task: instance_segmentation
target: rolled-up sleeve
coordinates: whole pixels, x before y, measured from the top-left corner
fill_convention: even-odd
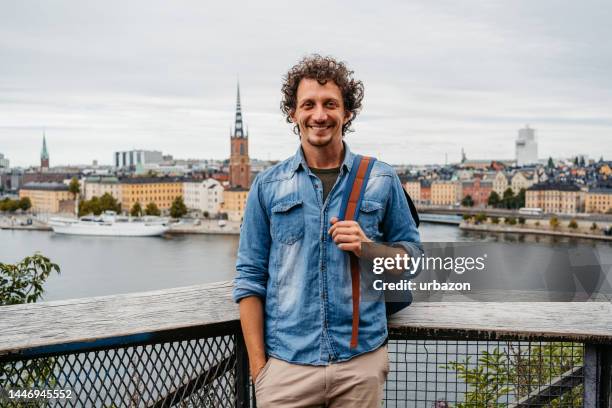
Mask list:
[[[247,199],[247,203],[241,228],[236,267],[237,273],[234,283],[232,296],[234,301],[238,302],[245,297],[258,296],[265,299],[266,295],[266,287],[268,279],[268,268],[269,254],[271,242],[269,217],[261,201],[261,181],[258,176],[253,183]]]
[[[392,183],[390,196],[388,200],[383,223],[383,230],[385,242],[394,244],[392,246],[400,246],[412,257],[419,257],[424,254],[417,226],[410,210],[399,178],[395,175]],[[414,278],[421,270],[414,271],[409,278]]]

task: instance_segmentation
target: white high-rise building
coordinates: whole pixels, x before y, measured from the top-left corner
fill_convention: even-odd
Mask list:
[[[531,164],[535,164],[538,162],[537,143],[535,136],[535,130],[526,125],[524,129],[519,129],[518,136],[515,146],[516,146],[516,161],[518,166],[522,166]]]
[[[9,161],[1,152],[0,155],[0,169],[9,169]]]
[[[126,168],[134,168],[139,165],[152,164],[160,164],[163,160],[161,151],[133,150],[129,151],[118,151],[114,153],[114,164],[117,169]]]

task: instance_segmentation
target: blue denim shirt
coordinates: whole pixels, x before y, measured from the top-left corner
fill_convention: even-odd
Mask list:
[[[349,254],[339,249],[327,232],[331,225],[329,220],[340,212],[343,189],[351,188],[346,182],[354,157],[345,142],[345,154],[338,179],[323,203],[322,196],[322,182],[309,170],[300,147],[294,156],[262,172],[254,181],[249,194],[242,226],[237,261],[237,276],[234,282],[233,299],[237,302],[244,297],[259,296],[264,300],[264,340],[267,354],[288,362],[313,365],[326,365],[332,362],[343,361],[380,347],[387,338],[387,325],[384,301],[361,301],[358,346],[351,350],[352,299]],[[399,243],[411,254],[419,250],[419,234],[410,212],[397,174],[391,166],[376,160],[367,184],[357,221],[367,236],[374,241]]]

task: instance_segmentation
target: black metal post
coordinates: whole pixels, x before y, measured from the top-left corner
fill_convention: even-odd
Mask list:
[[[611,381],[612,359],[612,346],[588,344],[585,344],[584,369],[584,408],[612,408],[612,385]]]
[[[241,330],[236,331],[236,377],[235,382],[236,408],[250,408],[250,383],[249,366],[247,350]]]

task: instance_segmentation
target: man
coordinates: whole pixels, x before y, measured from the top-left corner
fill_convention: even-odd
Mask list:
[[[359,308],[358,343],[351,347],[353,312],[349,252],[361,257],[361,243],[371,241],[394,242],[412,254],[420,237],[410,213],[399,178],[390,166],[379,161],[375,162],[364,194],[357,221],[338,221],[343,191],[351,188],[346,181],[355,157],[343,140],[361,107],[363,85],[344,64],[332,58],[314,55],[305,58],[290,70],[285,79],[281,109],[299,136],[300,146],[294,156],[261,173],[252,184],[241,232],[233,297],[239,304],[241,322],[259,407],[379,407],[389,366],[386,347],[387,328],[384,302],[361,302]]]

